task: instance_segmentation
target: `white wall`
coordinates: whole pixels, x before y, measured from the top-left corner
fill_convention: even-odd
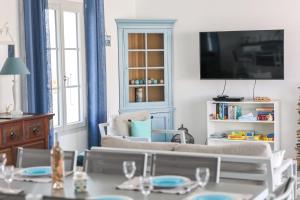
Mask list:
[[[6,5],[0,7],[0,27],[6,23],[7,21],[8,23],[9,29],[14,41],[15,45],[15,52],[16,56],[19,56],[19,26],[18,21],[19,23],[18,8],[18,3],[17,5],[18,0],[9,0],[11,1],[4,0],[0,0],[0,5]],[[12,88],[12,76],[8,76],[0,75],[0,113],[6,111],[6,106],[13,103],[12,91],[11,86]],[[7,57],[7,45],[0,44],[0,71],[2,67],[4,62]],[[20,105],[20,98],[21,100],[20,94],[19,83],[17,86],[18,91],[17,96],[18,105]]]
[[[136,13],[135,4],[135,0],[104,0],[105,10],[105,24],[106,34],[111,36],[111,47],[106,47],[106,59],[107,81],[107,95],[108,117],[118,113],[119,105],[119,93],[118,70],[118,48],[117,27],[114,19],[123,18],[135,18],[135,11]]]
[[[281,117],[282,133],[282,148],[287,149],[288,155],[292,156],[294,151],[297,123],[296,102],[298,94],[297,88],[300,84],[300,63],[299,50],[300,40],[299,14],[300,2],[295,0],[286,1],[282,0],[249,0],[245,1],[233,0],[220,1],[216,0],[191,0],[185,1],[175,0],[138,0],[136,6],[138,18],[173,18],[178,19],[174,34],[174,70],[175,106],[177,109],[175,117],[175,124],[178,126],[181,122],[190,128],[191,133],[197,137],[197,141],[203,141],[206,132],[205,117],[205,106],[204,101],[219,93],[222,89],[223,81],[199,81],[199,46],[198,31],[226,30],[235,30],[285,28],[285,81],[258,81],[256,92],[257,96],[268,96],[282,101]],[[253,81],[230,81],[228,85],[227,94],[239,96],[251,97],[251,92]]]
[[[296,0],[284,1],[286,0],[228,0],[224,1],[214,0],[136,0],[136,18],[171,18],[179,20],[175,23],[174,40],[174,100],[176,109],[175,116],[175,127],[177,127],[182,123],[189,128],[190,133],[194,135],[198,143],[203,143],[206,133],[206,112],[205,101],[220,93],[223,87],[224,81],[216,81],[200,80],[199,63],[199,40],[198,35],[200,31],[263,29],[268,29],[285,28],[285,81],[257,81],[256,96],[268,96],[275,99],[280,99],[282,103],[281,115],[282,137],[282,148],[287,149],[287,156],[293,156],[296,138],[297,120],[296,106],[299,93],[296,86],[300,86],[300,58],[299,54],[300,38],[300,28],[299,24],[300,14],[300,2]],[[107,53],[108,81],[113,81],[113,86],[108,82],[110,92],[108,98],[110,100],[108,110],[115,113],[118,107],[117,74],[117,50],[115,48]],[[253,81],[229,81],[226,94],[233,96],[242,96],[250,98],[252,94]],[[106,0],[106,16],[111,12],[116,13],[112,16],[126,18],[130,17],[125,8],[119,10],[114,7],[121,4],[123,0]],[[110,15],[110,20],[106,20],[106,25],[109,31],[115,31],[109,27],[116,26]],[[112,43],[116,43],[117,39],[113,37]]]

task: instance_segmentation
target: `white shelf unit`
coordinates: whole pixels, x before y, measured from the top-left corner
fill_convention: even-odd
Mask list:
[[[219,138],[211,138],[210,135],[218,133],[227,133],[231,131],[244,130],[249,130],[267,133],[274,133],[274,141],[261,141],[269,143],[273,151],[280,150],[280,101],[262,102],[257,102],[249,100],[238,102],[227,102],[207,101],[207,145],[214,144],[230,143],[243,142],[254,142],[251,140],[229,140],[225,138],[217,139]],[[215,114],[216,110],[216,103],[225,103],[229,105],[233,105],[240,106],[242,111],[242,116],[251,112],[256,116],[256,108],[268,107],[272,107],[274,110],[274,121],[266,121],[234,120],[230,119],[230,120],[211,119],[211,114]]]

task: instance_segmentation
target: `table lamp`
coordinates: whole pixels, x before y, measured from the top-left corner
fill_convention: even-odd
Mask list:
[[[21,75],[30,74],[30,73],[25,64],[22,60],[21,58],[13,57],[14,56],[9,56],[6,60],[0,72],[0,75],[14,75],[13,83],[12,87],[13,97],[13,101],[14,109],[12,110],[10,114],[13,116],[21,115],[24,113],[20,110],[17,110],[16,93],[17,93],[16,88],[16,75]]]

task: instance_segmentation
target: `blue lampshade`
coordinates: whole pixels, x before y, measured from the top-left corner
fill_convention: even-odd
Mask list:
[[[25,64],[22,60],[21,58],[12,57],[8,57],[5,62],[3,66],[1,72],[0,70],[0,75],[19,75],[30,74],[30,73]]]

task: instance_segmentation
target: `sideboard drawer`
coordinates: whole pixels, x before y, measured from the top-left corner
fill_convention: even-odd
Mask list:
[[[17,123],[8,124],[3,126],[2,131],[2,145],[7,146],[15,143],[22,142],[23,140],[22,122],[15,122]]]
[[[25,135],[26,139],[32,139],[44,137],[44,129],[45,125],[44,124],[44,120],[42,119],[34,119],[36,120],[32,120],[24,121],[24,127]]]

